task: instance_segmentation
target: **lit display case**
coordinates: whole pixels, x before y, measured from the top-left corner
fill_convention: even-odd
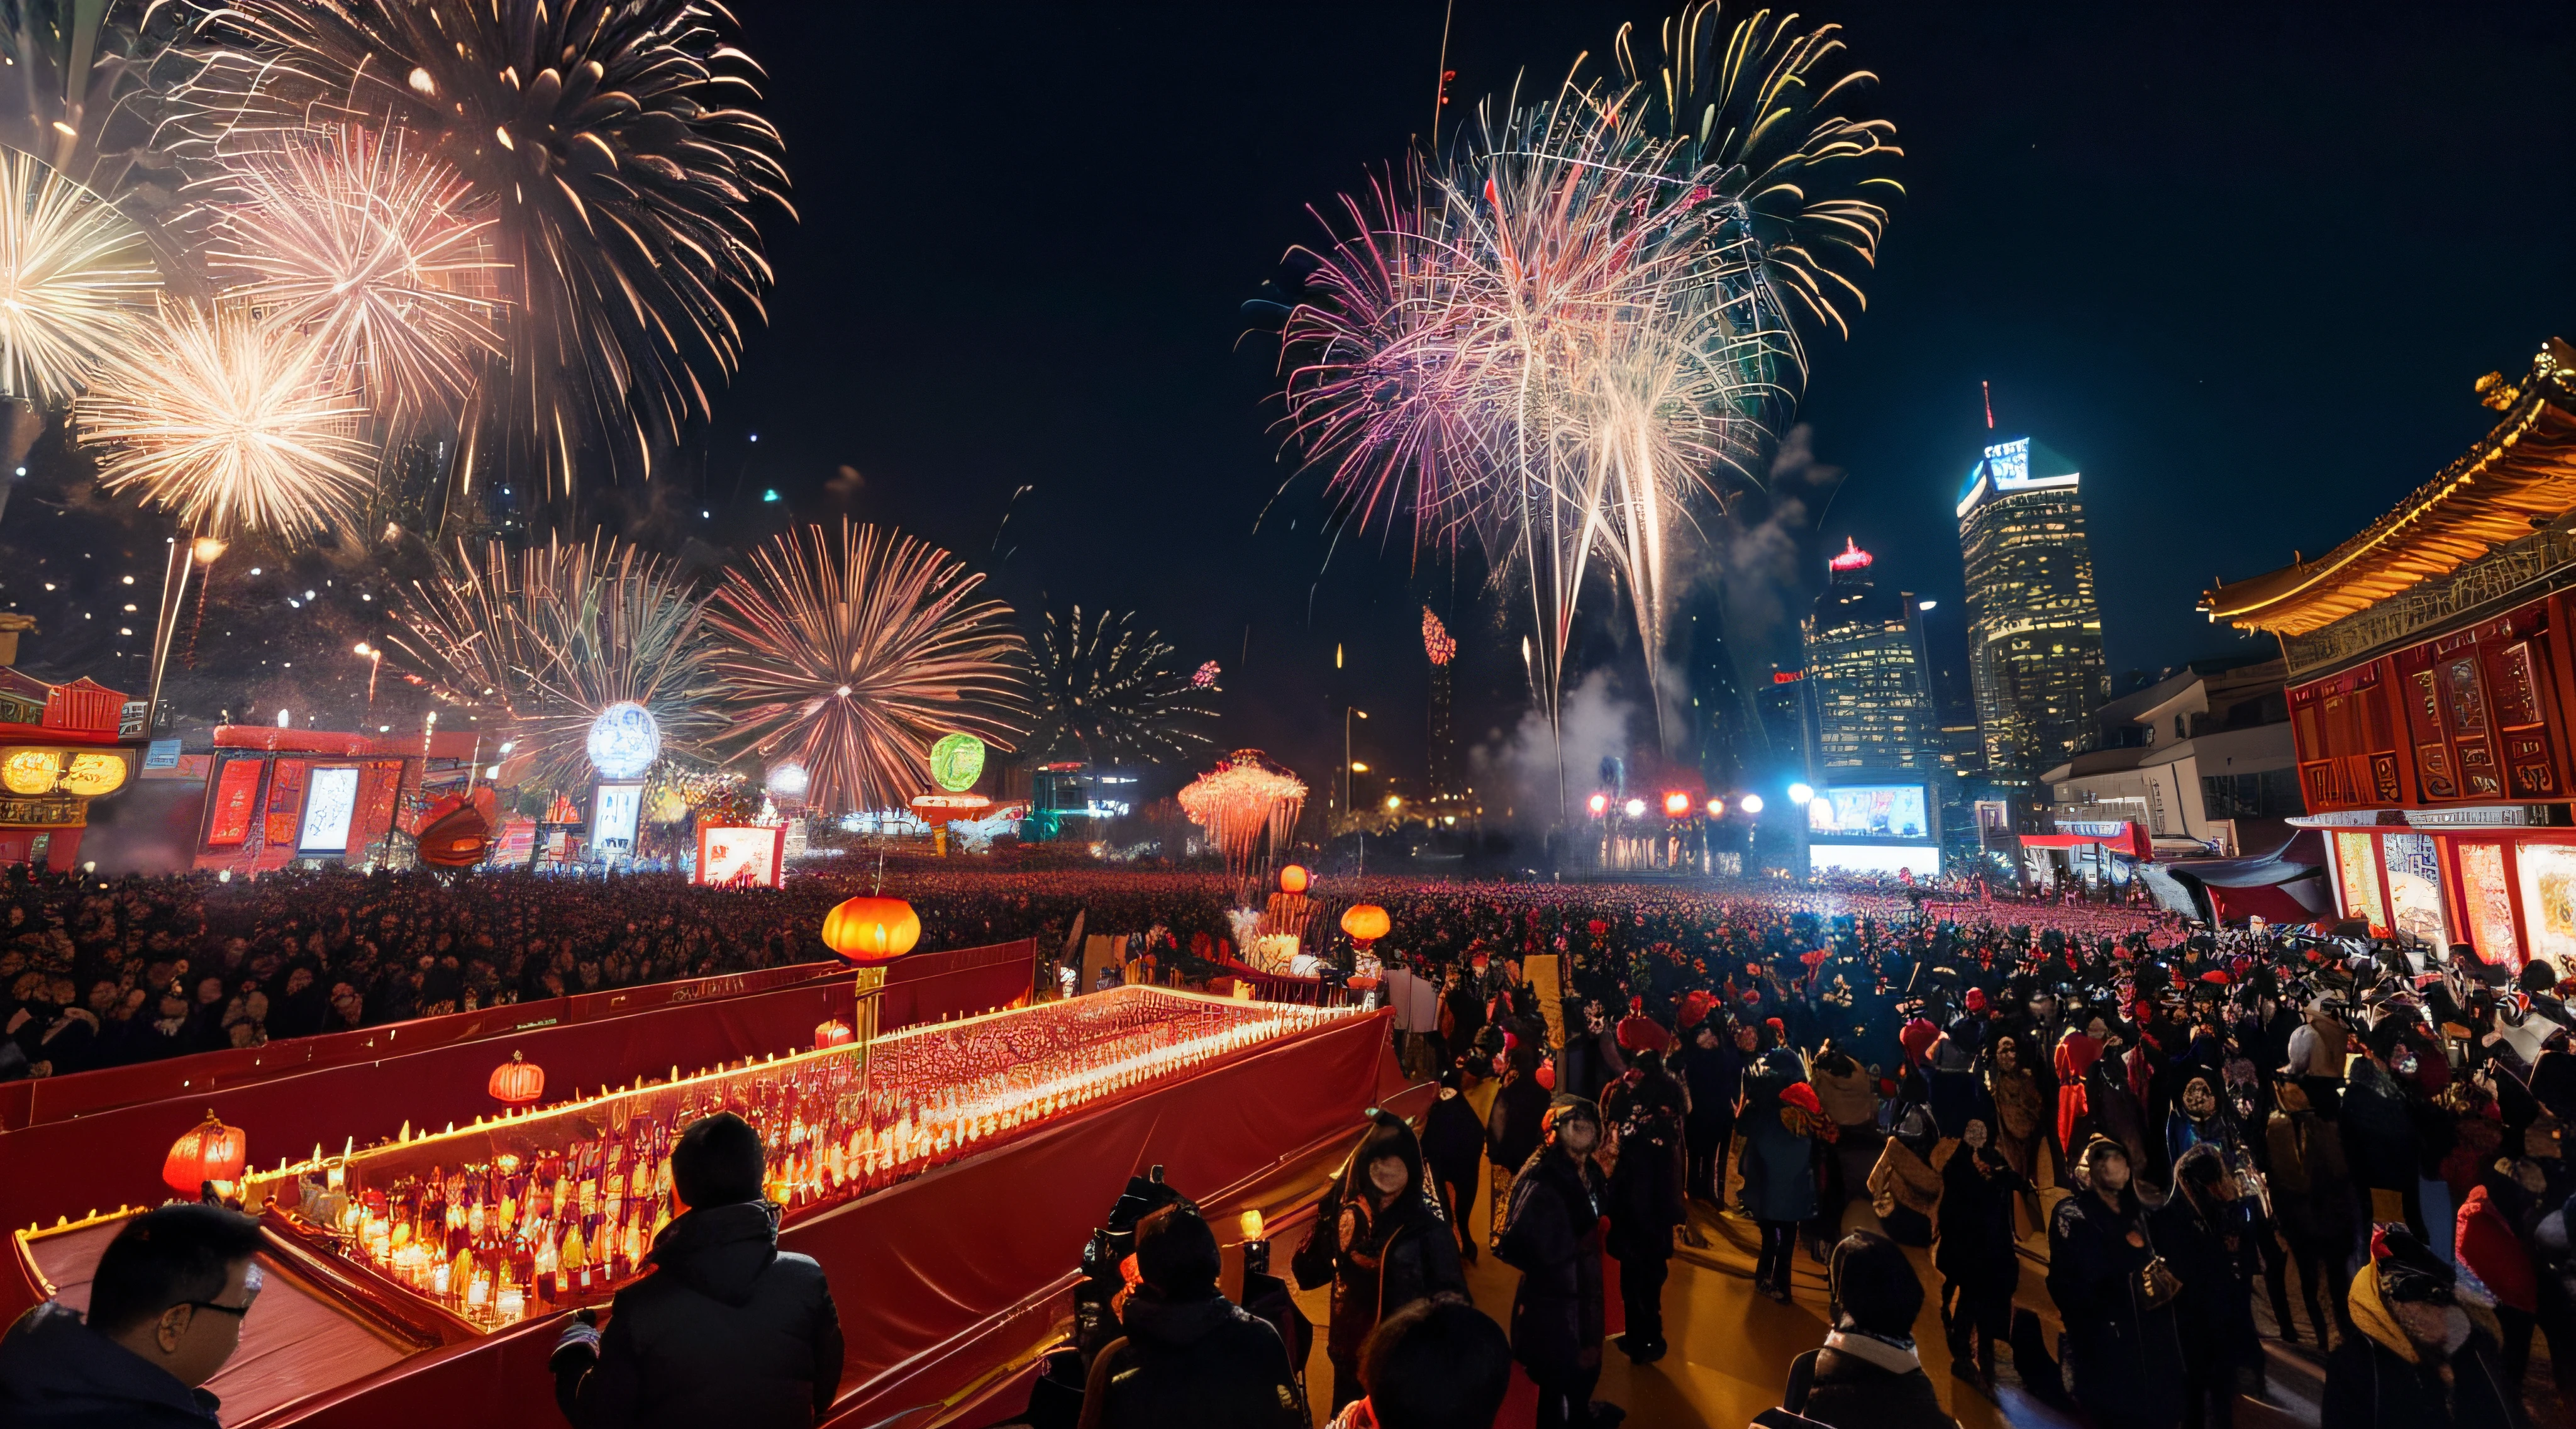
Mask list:
[[[1247,1002],[1130,986],[1086,997],[905,1030],[873,1040],[608,1090],[523,1114],[310,1159],[246,1177],[245,1200],[315,1275],[425,1338],[452,1341],[605,1299],[641,1269],[654,1235],[675,1213],[668,1156],[678,1134],[697,1118],[730,1109],[758,1127],[768,1144],[767,1195],[787,1222],[991,1148],[1090,1106],[1145,1090],[1223,1056],[1359,1014],[1356,1010]]]

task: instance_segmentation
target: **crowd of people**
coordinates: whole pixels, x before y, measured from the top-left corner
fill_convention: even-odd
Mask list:
[[[1520,1273],[1506,1344],[1539,1389],[1541,1426],[1606,1426],[1618,1410],[1592,1401],[1608,1346],[1643,1366],[1668,1354],[1661,1301],[1675,1247],[1697,1239],[1691,1204],[1748,1225],[1758,1293],[1787,1302],[1801,1258],[1825,1269],[1834,1324],[1825,1345],[1788,1368],[1783,1406],[1827,1425],[1948,1424],[1912,1337],[1925,1300],[1935,1298],[1957,1392],[1994,1395],[2000,1376],[2107,1429],[2231,1423],[2239,1396],[2266,1390],[2265,1338],[2313,1346],[2323,1365],[2323,1424],[2520,1425],[2527,1391],[2576,1370],[2576,1255],[2562,1129],[2576,1118],[2576,1058],[2557,972],[2302,930],[2209,930],[2148,909],[2078,902],[1987,903],[1962,890],[1437,883],[1370,878],[1319,890],[1318,946],[1347,902],[1379,903],[1401,1055],[1443,1087],[1420,1129],[1388,1116],[1368,1127],[1290,1269],[1308,1289],[1332,1288],[1328,1385],[1293,1385],[1347,1423],[1366,1424],[1396,1341],[1463,1300],[1467,1270],[1489,1254]],[[822,911],[881,876],[873,871],[766,892],[693,888],[677,880],[297,874],[247,884],[12,877],[0,892],[0,973],[10,1051],[40,1074],[575,991],[819,958]],[[1183,977],[1223,966],[1236,885],[1207,875],[981,871],[909,865],[881,875],[922,913],[927,947],[1035,936],[1070,956],[1082,931],[1135,930]],[[1196,1233],[1170,1225],[1172,1296],[1205,1300]],[[1128,1328],[1132,1340],[1234,1323],[1202,1305]],[[2023,1289],[2022,1260],[2045,1244],[2039,1299]],[[1613,1260],[1623,1334],[1606,1335]],[[1842,1234],[1859,1200],[1877,1229]]]

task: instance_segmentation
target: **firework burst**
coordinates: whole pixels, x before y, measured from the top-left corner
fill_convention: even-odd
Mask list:
[[[484,394],[488,432],[519,445],[568,486],[578,450],[594,435],[649,470],[651,448],[708,410],[706,379],[728,379],[739,363],[745,321],[765,321],[762,295],[773,279],[751,209],[763,200],[786,210],[783,149],[775,127],[740,104],[757,98],[757,67],[727,39],[732,19],[718,5],[691,0],[492,0],[441,6],[406,0],[241,0],[216,12],[239,51],[209,66],[188,92],[203,129],[257,147],[263,130],[301,128],[322,112],[410,131],[493,207],[500,259],[519,277],[504,385]]]
[[[323,369],[351,371],[377,406],[413,413],[452,403],[467,393],[482,356],[501,352],[497,305],[488,295],[501,273],[489,246],[493,219],[466,214],[474,193],[450,167],[421,153],[399,129],[382,136],[348,123],[286,136],[279,146],[233,156],[207,260],[219,269],[249,275],[224,294],[312,337]]]
[[[1203,683],[1172,662],[1176,651],[1155,632],[1139,628],[1134,615],[1099,612],[1087,621],[1077,604],[1062,618],[1050,610],[1031,649],[1033,726],[1025,747],[1042,758],[1149,763],[1183,755],[1209,738],[1195,723],[1215,716],[1199,694],[1215,683],[1212,669]]]
[[[1022,690],[1014,666],[1024,653],[1006,605],[970,599],[983,580],[947,552],[900,533],[844,521],[837,538],[818,525],[782,535],[725,574],[709,624],[731,644],[713,665],[738,713],[729,738],[767,760],[794,759],[809,772],[808,803],[824,811],[894,807],[928,786],[928,748],[941,734],[966,731],[1009,749]]]
[[[354,500],[365,490],[374,452],[354,433],[364,408],[318,383],[313,346],[302,336],[234,307],[212,312],[163,299],[155,322],[143,326],[114,362],[101,367],[72,410],[80,441],[99,450],[99,479],[110,492],[136,491],[201,533],[219,535],[254,529],[288,536],[317,536],[346,523]]]
[[[81,385],[94,365],[132,340],[162,284],[144,234],[115,208],[46,165],[17,152],[0,152],[0,395],[27,397],[49,404],[67,400]]]
[[[395,611],[398,632],[387,639],[405,676],[447,703],[492,714],[501,736],[515,742],[512,759],[529,761],[531,782],[552,790],[578,789],[586,780],[588,731],[600,712],[621,701],[639,703],[655,718],[667,758],[684,758],[717,724],[711,644],[704,639],[705,598],[678,574],[676,563],[644,554],[634,545],[595,533],[587,542],[569,543],[557,537],[515,553],[491,541],[478,564],[462,543],[442,557],[439,577],[405,587]]]
[[[1886,217],[1874,196],[1893,149],[1887,124],[1842,118],[1838,109],[1869,76],[1835,74],[1841,46],[1831,26],[1805,32],[1764,12],[1726,31],[1702,4],[1667,31],[1674,59],[1655,83],[1639,83],[1622,34],[1627,83],[1566,82],[1553,99],[1497,113],[1489,104],[1444,158],[1417,158],[1402,186],[1389,179],[1341,202],[1347,225],[1325,249],[1292,254],[1306,297],[1283,321],[1282,377],[1288,427],[1347,525],[1410,523],[1416,549],[1480,542],[1498,578],[1525,581],[1538,634],[1531,667],[1552,724],[1579,601],[1596,562],[1628,593],[1653,683],[1661,649],[1670,547],[1703,507],[1758,479],[1773,433],[1804,387],[1800,322],[1845,326],[1838,303],[1860,297],[1845,269],[1871,262]]]

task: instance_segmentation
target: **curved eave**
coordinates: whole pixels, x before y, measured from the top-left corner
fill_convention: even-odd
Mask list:
[[[2200,609],[2239,628],[2293,636],[2314,631],[2431,578],[2446,574],[2494,549],[2576,509],[2576,384],[2576,352],[2554,337],[2538,357],[2518,399],[2487,437],[2376,523],[2321,557],[2206,590]]]

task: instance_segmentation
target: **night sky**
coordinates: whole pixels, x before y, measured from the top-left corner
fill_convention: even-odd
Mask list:
[[[1306,211],[1400,155],[1429,122],[1443,17],[1438,0],[1282,7],[1194,6],[1110,17],[1094,6],[749,6],[747,46],[768,66],[804,221],[779,233],[773,320],[722,410],[707,468],[717,497],[775,487],[798,516],[845,508],[921,532],[994,569],[1003,593],[1141,609],[1184,653],[1226,665],[1225,738],[1330,769],[1343,702],[1382,703],[1393,763],[1418,762],[1422,598],[1466,635],[1460,733],[1471,739],[1516,717],[1517,633],[1466,573],[1371,536],[1329,545],[1312,477],[1288,484],[1268,400],[1275,346],[1256,331],[1284,249],[1318,235]],[[1903,202],[1850,344],[1823,343],[1803,412],[1817,459],[1849,473],[1811,533],[1818,548],[1853,537],[1880,554],[1879,575],[1958,609],[1960,568],[1950,507],[1984,433],[1978,381],[1991,380],[1999,426],[2032,433],[2082,466],[2114,672],[2246,648],[2192,610],[2210,578],[2249,576],[2339,541],[2430,475],[2487,427],[2470,383],[2491,368],[2518,375],[2544,337],[2569,330],[2576,14],[2562,3],[2116,6],[1828,3],[1906,149]],[[1516,78],[1548,88],[1580,51],[1605,55],[1620,21],[1660,22],[1651,6],[1459,0],[1450,49],[1460,107]]]
[[[1376,532],[1331,539],[1317,488],[1281,451],[1270,338],[1285,251],[1322,235],[1308,211],[1401,157],[1431,121],[1443,24],[1441,0],[1181,8],[1127,16],[1068,6],[763,4],[741,7],[787,146],[802,222],[766,219],[780,282],[714,422],[655,478],[594,505],[659,508],[655,541],[704,511],[701,565],[798,521],[848,514],[902,526],[954,550],[1024,612],[1045,600],[1136,610],[1174,642],[1182,664],[1223,663],[1221,747],[1263,746],[1319,783],[1338,765],[1343,708],[1359,705],[1358,757],[1418,775],[1425,685],[1418,612],[1428,600],[1461,638],[1457,732],[1472,746],[1523,717],[1522,602],[1481,590],[1482,565],[1430,558]],[[1796,654],[1790,626],[1847,537],[1878,553],[1881,580],[1936,598],[1935,642],[1960,640],[1954,501],[1985,434],[1978,382],[1991,381],[2000,436],[2027,431],[2082,467],[2113,672],[2259,648],[2195,614],[2198,591],[2333,546],[2424,481],[2490,425],[2470,386],[2489,369],[2517,376],[2551,333],[2575,336],[2568,235],[2576,223],[2576,12],[2562,2],[2474,5],[1927,6],[1878,0],[1820,6],[1882,85],[1864,110],[1896,121],[1906,188],[1851,342],[1822,341],[1800,420],[1815,461],[1847,475],[1809,487],[1803,552],[1762,596],[1782,619],[1737,647],[1748,680]],[[110,630],[158,573],[158,534],[70,540],[80,515],[46,514],[29,482],[0,592],[48,621],[30,665],[133,682],[141,645]],[[324,709],[279,648],[218,646],[228,637],[313,646],[339,686],[363,676],[347,642],[379,632],[381,612],[338,586],[288,607],[333,570],[249,572],[226,568],[205,634],[216,673],[269,683],[215,703]],[[1662,11],[1639,6],[1458,0],[1450,49],[1455,114],[1516,82],[1545,93],[1587,48],[1598,70],[1623,19],[1651,58]],[[1600,665],[1633,697],[1641,668],[1603,591],[1567,682]],[[100,503],[48,444],[32,460],[65,493],[57,513]]]

